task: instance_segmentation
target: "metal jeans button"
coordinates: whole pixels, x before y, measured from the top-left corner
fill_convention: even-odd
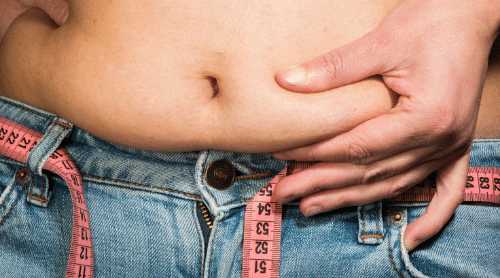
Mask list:
[[[22,167],[18,169],[16,173],[16,181],[19,183],[24,184],[30,181],[31,179],[31,173],[29,169],[25,167]]]
[[[395,211],[390,211],[389,216],[389,220],[393,226],[401,226],[406,223],[406,215],[404,211],[402,210],[393,210]]]
[[[206,180],[209,185],[214,188],[220,190],[224,190],[228,188],[233,184],[236,174],[235,167],[227,160],[223,159],[219,160],[213,162],[207,167],[205,175]]]

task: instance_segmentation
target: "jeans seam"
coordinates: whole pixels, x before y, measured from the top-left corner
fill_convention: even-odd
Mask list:
[[[500,139],[475,139],[474,138],[473,143],[499,143],[500,141]]]
[[[11,188],[9,192],[5,197],[5,198],[2,202],[1,204],[0,202],[0,207],[2,207],[7,199],[8,195],[9,196],[16,185],[17,184],[17,180]],[[2,157],[2,159],[8,160],[14,162],[19,162],[16,160],[12,159],[8,157]]]
[[[14,106],[30,112],[37,114],[37,115],[51,119],[55,119],[55,117],[47,115],[45,115],[41,113],[23,106],[19,105],[14,103],[0,98],[0,101],[10,105],[12,105]]]
[[[378,208],[379,202],[376,202],[375,205],[375,220],[377,229],[377,233],[375,234],[379,235],[379,231],[378,218]],[[381,238],[381,236],[379,237],[377,237],[377,244],[379,244],[379,238]]]
[[[235,177],[235,180],[247,180],[251,179],[256,180],[271,177],[273,174],[274,173],[270,170],[267,171],[262,173],[253,174],[251,175],[247,175]]]
[[[206,272],[209,272],[210,268],[211,260],[212,256],[211,256],[213,251],[213,247],[216,236],[217,231],[218,227],[217,225],[214,230],[213,238],[210,249],[210,253],[209,255],[207,254],[209,257],[208,259],[209,263],[207,266]]]
[[[13,205],[9,212],[4,219],[0,222],[0,226],[2,226],[4,222],[8,219],[13,210],[17,204],[19,200],[20,200],[24,193],[24,192],[28,186],[28,184],[26,184],[19,196],[18,198]],[[18,183],[16,181],[16,183],[13,187]]]
[[[400,230],[399,233],[399,245],[400,251],[401,257],[403,253],[402,246],[402,237],[403,239],[402,232],[402,226],[400,226],[399,229]],[[405,263],[405,260],[403,259],[401,260],[406,270],[407,268],[408,270],[408,268]]]
[[[383,237],[383,236],[376,234],[364,234],[360,236],[363,240],[363,242],[365,238],[376,238],[378,243],[378,239],[382,239]]]
[[[211,192],[207,190],[207,192],[206,190],[207,194],[209,194],[212,199],[217,207],[219,207],[218,202],[217,204],[217,199],[215,197]]]
[[[251,199],[242,199],[237,201],[236,201],[226,204],[229,205],[230,205],[242,202],[242,203],[246,203],[244,202],[248,203]]]
[[[208,260],[210,262],[207,267],[206,272],[208,272],[210,268],[211,258],[212,258],[211,254],[213,253],[213,247],[216,237],[216,235],[218,227],[218,222],[220,221],[217,221],[217,227],[216,225],[214,230],[213,237],[213,238],[210,249],[210,254]],[[225,214],[224,212],[222,218],[225,218]]]
[[[1,208],[11,193],[12,191],[15,187],[17,183],[17,180],[11,188],[9,192],[5,197],[5,198],[2,202],[1,204],[0,202],[0,206]]]
[[[54,123],[63,127],[65,131],[67,129],[68,129],[72,127],[71,125],[59,120],[59,118],[56,118],[54,121]]]
[[[179,191],[168,189],[141,184],[125,181],[118,180],[100,177],[84,174],[82,174],[82,177],[85,177],[98,179],[106,181],[109,181],[121,183],[147,188],[155,189],[168,192],[179,194],[200,200],[202,199],[201,196],[193,194],[181,192]]]
[[[28,194],[28,198],[31,199],[38,201],[41,203],[46,203],[49,201],[45,199],[40,197],[34,196],[30,194],[29,196]]]
[[[390,215],[390,211],[389,209],[388,218],[388,247],[389,257],[392,265],[394,269],[398,275],[399,277],[403,278],[403,277],[399,272],[396,267],[392,258],[391,249],[391,240],[390,236],[391,232],[391,224],[389,220]]]
[[[378,239],[381,238],[383,237],[381,235],[373,234],[365,235],[367,234],[362,234],[360,237],[364,240],[366,238],[376,238],[378,242]]]
[[[367,234],[366,231],[366,215],[365,217],[366,206],[363,206],[363,229],[363,234],[360,235],[360,237],[363,241],[363,244],[366,244],[365,241],[366,238],[375,238],[377,242],[378,245],[379,243],[379,239],[382,239],[383,237],[384,236],[380,235],[378,221],[378,211],[377,213],[378,207],[378,201],[375,205],[375,219],[377,230],[376,234]]]
[[[193,202],[192,211],[193,216],[193,220],[197,229],[197,232],[200,238],[200,277],[204,276],[203,275],[202,271],[203,269],[203,239],[200,233],[200,229],[201,229],[198,225],[196,221],[197,218],[196,213],[196,202]]]
[[[203,186],[203,179],[204,181],[203,177],[204,171],[201,171],[200,172],[199,176],[200,178],[200,182]],[[216,206],[218,206],[217,201],[214,197],[210,192],[211,191],[207,191],[208,195],[209,193],[210,195],[214,201]],[[203,159],[203,161],[201,165],[201,169],[203,170],[204,169],[205,161],[206,163],[206,159],[207,158]],[[201,197],[200,198],[201,200]]]
[[[366,236],[366,225],[365,212],[366,206],[363,206],[363,222],[364,226],[363,235],[361,237],[363,241],[363,244],[365,244],[365,237],[363,236]]]
[[[24,163],[22,163],[16,160],[6,156],[2,156],[1,155],[0,160],[7,160],[13,162],[20,163],[24,165],[27,165]]]
[[[266,178],[271,177],[273,174],[274,173],[270,170],[269,170],[265,172],[260,172],[248,166],[244,165],[241,166],[245,167],[250,170],[253,174],[251,175],[247,175],[235,177],[235,180],[243,180],[254,179],[254,180]]]

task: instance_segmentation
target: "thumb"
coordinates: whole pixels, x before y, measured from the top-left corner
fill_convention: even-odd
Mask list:
[[[464,198],[464,192],[466,179],[468,170],[469,152],[453,163],[438,171],[437,182],[437,191],[424,214],[407,226],[404,236],[404,244],[408,251],[412,250],[417,246],[439,232],[452,217],[455,211],[462,202]]]
[[[66,21],[69,15],[69,5],[66,0],[36,0],[35,2],[36,6],[45,12],[56,24],[60,26],[61,25]]]
[[[327,90],[353,83],[374,75],[380,74],[385,72],[386,65],[390,63],[390,60],[395,58],[385,54],[389,52],[389,44],[385,39],[389,38],[377,29],[352,42],[314,59],[306,63],[285,69],[277,73],[276,78],[277,83],[285,89],[298,92],[318,92]]]

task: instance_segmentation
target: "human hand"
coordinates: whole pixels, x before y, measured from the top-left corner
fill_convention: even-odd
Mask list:
[[[314,166],[285,178],[279,182],[274,195],[274,200],[284,203],[302,197],[300,209],[307,216],[347,206],[364,204],[398,195],[419,182],[438,169],[437,182],[438,191],[429,205],[425,214],[407,227],[404,238],[405,245],[409,251],[436,233],[444,226],[462,201],[467,173],[468,152],[471,145],[491,46],[497,35],[500,23],[500,2],[492,0],[469,1],[461,0],[431,0],[427,1],[407,0],[391,13],[378,28],[357,40],[300,66],[279,72],[276,77],[278,84],[288,90],[299,92],[317,92],[349,84],[374,75],[381,75],[386,85],[400,95],[397,105],[389,112],[366,122],[343,134],[322,142],[275,154],[278,159],[305,161],[322,161]]]
[[[65,22],[69,15],[69,6],[66,0],[0,0],[0,41],[1,41],[11,23],[22,13],[27,10],[31,8],[38,8],[42,10],[49,15],[56,24],[60,26]]]

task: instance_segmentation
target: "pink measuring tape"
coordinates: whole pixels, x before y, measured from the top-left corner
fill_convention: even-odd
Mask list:
[[[283,170],[276,176],[248,203],[245,215],[243,253],[243,277],[279,277],[280,244],[281,236],[281,205],[271,201],[274,188],[279,180],[285,176],[302,170],[309,167],[315,163],[293,163]],[[94,262],[94,255],[90,228],[89,215],[84,196],[82,178],[77,166],[67,151],[61,147],[55,151],[42,168],[57,174],[63,178],[69,187],[73,203],[73,224],[71,245],[66,277],[93,278]],[[0,153],[25,164],[30,151],[44,135],[7,119],[0,117]],[[469,167],[464,201],[475,201],[488,202],[500,204],[500,168],[488,167]],[[391,199],[389,201],[408,202],[415,202],[430,201],[436,190],[435,182],[431,178],[413,187],[404,194]]]
[[[250,278],[279,277],[280,244],[281,238],[281,218],[282,208],[280,204],[271,201],[273,190],[280,179],[287,175],[300,171],[313,165],[315,163],[293,163],[283,170],[276,176],[254,197],[248,203],[245,214],[244,232],[243,255],[243,268],[242,272],[244,278]],[[470,167],[468,171],[468,175],[465,193],[464,201],[474,201],[495,203],[500,205],[500,168],[490,167]],[[402,195],[389,199],[389,201],[400,202],[426,202],[431,200],[436,190],[436,184],[435,177],[432,176],[407,191]]]
[[[281,227],[282,207],[279,203],[270,201],[277,182],[285,176],[299,171],[313,165],[315,163],[293,163],[279,173],[262,189],[248,202],[245,213],[243,252],[243,264],[242,275],[244,278],[253,277],[259,278],[270,277],[279,277],[280,244],[281,236]]]
[[[73,203],[73,222],[72,237],[66,277],[71,277],[88,278],[93,277],[94,261],[94,256],[88,211],[84,196],[82,178],[77,166],[67,151],[63,148],[58,148],[48,159],[44,165],[43,168],[59,175],[65,181],[69,188]],[[21,125],[4,118],[0,116],[0,153],[16,160],[22,163],[26,163],[27,158],[31,149],[38,143],[44,135]]]

